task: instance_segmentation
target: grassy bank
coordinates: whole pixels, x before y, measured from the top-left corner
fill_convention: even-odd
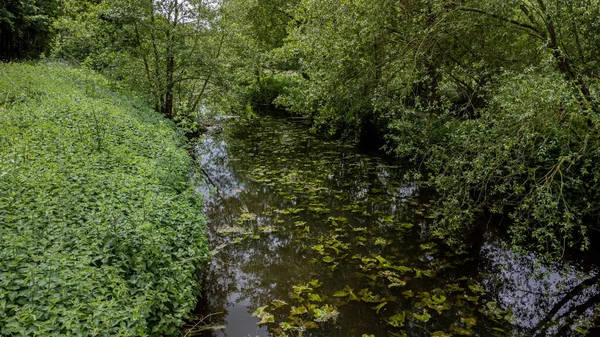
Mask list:
[[[138,101],[115,93],[104,78],[96,74],[59,65],[33,64],[0,64],[0,335],[117,335],[121,336],[174,335],[195,304],[198,288],[197,275],[202,265],[201,257],[207,253],[200,203],[188,182],[192,162],[183,147],[184,140],[171,123]]]

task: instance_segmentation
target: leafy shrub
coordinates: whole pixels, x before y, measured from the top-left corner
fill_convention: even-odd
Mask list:
[[[245,99],[254,109],[259,110],[271,109],[275,106],[277,98],[286,92],[287,88],[291,86],[294,81],[294,76],[283,73],[284,74],[274,74],[265,76],[253,82],[245,87]]]
[[[560,253],[567,247],[587,248],[588,243],[586,233],[590,226],[586,221],[600,210],[597,195],[600,172],[594,163],[600,161],[600,139],[595,127],[594,114],[580,103],[581,99],[559,73],[547,69],[516,73],[508,73],[499,78],[490,98],[488,107],[481,111],[481,118],[462,122],[452,127],[443,144],[437,144],[428,163],[439,198],[438,220],[432,231],[435,235],[454,241],[469,231],[474,215],[484,207],[498,213],[507,212],[514,221],[509,228],[515,245],[531,246],[543,252]]]
[[[0,64],[0,224],[0,335],[117,335],[121,336],[174,335],[196,303],[199,292],[197,274],[202,265],[198,257],[206,254],[205,228],[199,201],[188,183],[191,161],[183,146],[182,136],[175,131],[173,124],[136,101],[112,92],[104,78],[95,74],[58,65],[13,64]]]

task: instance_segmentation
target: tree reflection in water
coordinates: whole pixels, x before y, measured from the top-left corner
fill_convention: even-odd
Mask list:
[[[206,195],[206,211],[211,230],[210,239],[213,247],[222,247],[205,275],[199,313],[222,313],[212,317],[213,323],[227,325],[225,329],[207,333],[208,336],[267,336],[291,321],[290,308],[303,306],[330,307],[339,312],[336,319],[316,324],[319,328],[305,330],[302,336],[403,336],[430,336],[434,333],[453,335],[470,333],[478,336],[576,334],[571,328],[582,317],[591,319],[598,300],[597,272],[584,274],[571,267],[541,264],[532,256],[518,256],[505,249],[497,239],[488,241],[477,256],[451,251],[421,234],[427,223],[426,201],[415,182],[404,182],[402,170],[380,159],[358,153],[351,147],[320,141],[309,136],[302,125],[272,118],[228,122],[225,134],[207,134],[197,150],[203,168],[218,192],[210,193],[205,183],[198,191]],[[259,327],[251,312],[264,305],[273,315],[273,323]],[[318,280],[310,301],[293,293],[294,286],[306,284],[312,280]],[[343,288],[363,292],[356,300],[338,296]],[[274,301],[286,301],[282,308],[275,308]],[[301,320],[314,320],[309,311]],[[394,323],[394,319],[406,315],[402,323]],[[297,336],[299,331],[287,330],[288,335]]]

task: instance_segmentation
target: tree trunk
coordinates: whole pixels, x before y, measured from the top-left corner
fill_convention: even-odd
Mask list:
[[[164,113],[167,118],[171,119],[173,116],[173,110],[174,92],[173,94],[174,86],[174,80],[173,82],[174,74],[175,61],[173,55],[169,55],[167,59],[166,72],[166,87],[164,109]]]

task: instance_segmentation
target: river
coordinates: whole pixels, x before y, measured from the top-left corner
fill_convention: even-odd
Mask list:
[[[216,252],[203,279],[203,289],[198,314],[204,318],[201,325],[215,328],[196,335],[237,337],[256,336],[461,336],[578,335],[595,317],[594,310],[599,301],[598,271],[593,267],[584,267],[574,263],[561,264],[545,263],[532,254],[519,255],[511,251],[500,235],[488,235],[475,251],[458,251],[428,237],[428,195],[415,182],[404,179],[406,171],[399,165],[336,142],[328,142],[312,137],[302,121],[261,117],[250,119],[230,119],[205,135],[197,145],[197,156],[206,174],[197,191],[204,194],[211,246]]]

